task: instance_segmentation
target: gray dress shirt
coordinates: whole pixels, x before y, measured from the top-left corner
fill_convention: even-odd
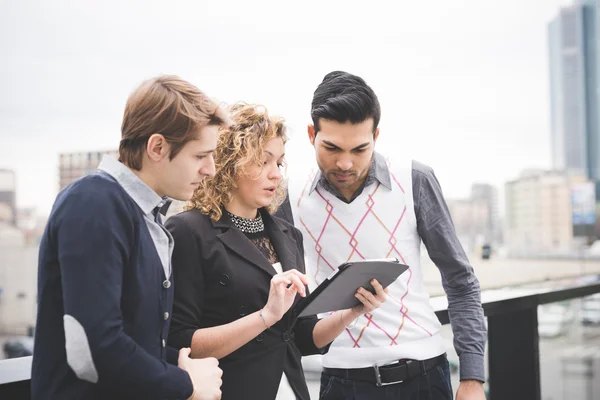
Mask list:
[[[460,380],[472,379],[485,382],[484,353],[487,333],[481,301],[480,286],[473,269],[457,237],[452,220],[439,183],[433,171],[429,166],[413,160],[412,167],[412,184],[414,204],[418,232],[432,260],[440,271],[442,279],[442,284],[448,299],[448,310],[454,338],[454,345],[460,361]],[[349,202],[335,187],[331,186],[324,175],[318,173],[311,186],[310,191],[314,190],[319,183],[327,190],[341,200],[347,203],[354,201],[366,187],[377,181],[391,190],[390,176],[384,157],[376,152],[366,178]],[[277,213],[282,217],[293,223],[293,218],[288,198]]]
[[[172,201],[168,197],[162,198],[148,186],[127,167],[111,156],[105,155],[97,169],[107,173],[113,177],[123,188],[127,193],[137,204],[143,212],[145,221],[163,266],[165,277],[170,279],[171,271],[171,260],[174,244],[172,236],[164,227],[161,222],[160,218],[155,209],[161,209]]]

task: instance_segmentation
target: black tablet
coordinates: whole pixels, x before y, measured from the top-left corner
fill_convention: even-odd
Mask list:
[[[351,308],[361,303],[354,295],[358,288],[362,287],[375,294],[374,289],[370,283],[371,279],[376,279],[385,289],[410,267],[402,264],[395,258],[389,259],[375,259],[348,262],[341,265],[308,296],[298,303],[294,308],[294,314],[300,317]]]

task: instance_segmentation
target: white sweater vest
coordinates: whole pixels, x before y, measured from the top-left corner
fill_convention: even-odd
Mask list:
[[[430,304],[428,294],[423,286],[420,262],[420,238],[417,231],[412,189],[412,162],[395,166],[388,161],[392,191],[377,182],[367,187],[351,204],[344,203],[319,185],[309,194],[310,188],[318,168],[304,174],[305,179],[296,181],[299,185],[290,185],[289,190],[295,225],[303,232],[307,272],[316,285],[325,279],[342,263],[353,260],[396,257],[410,268],[389,286],[388,300],[378,310],[360,317],[355,325],[344,332],[333,342],[323,361],[324,367],[337,368],[359,368],[392,362],[401,358],[422,360],[437,356],[446,351],[445,344],[439,333],[441,326]]]

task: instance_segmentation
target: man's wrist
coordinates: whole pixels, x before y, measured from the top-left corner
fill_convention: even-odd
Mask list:
[[[361,313],[356,311],[352,308],[353,309],[342,310],[341,313],[341,319],[344,326],[347,327],[352,324],[352,322],[362,315]]]
[[[350,311],[351,319],[352,317],[351,321],[353,321],[361,316],[362,314],[361,312],[356,310],[353,308],[348,311]]]
[[[472,380],[474,381],[485,382],[485,362],[483,354],[471,353],[466,352],[459,355],[460,377],[460,381]]]
[[[482,386],[484,382],[474,379],[466,379],[461,381],[460,382],[460,383],[468,386]]]

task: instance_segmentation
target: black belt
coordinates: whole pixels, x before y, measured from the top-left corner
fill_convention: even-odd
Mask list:
[[[323,368],[323,373],[350,380],[363,381],[376,384],[378,386],[384,386],[403,382],[425,374],[432,369],[446,360],[446,353],[430,359],[420,361],[416,360],[401,360],[398,362],[381,366],[376,365],[369,367],[353,369]]]

